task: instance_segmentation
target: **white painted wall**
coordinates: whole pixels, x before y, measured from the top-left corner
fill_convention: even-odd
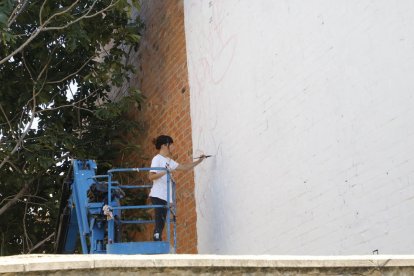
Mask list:
[[[370,254],[378,248],[379,253],[409,254],[414,252],[414,0],[285,0],[202,0],[184,0],[194,150],[216,155],[195,169],[199,253],[236,254]]]

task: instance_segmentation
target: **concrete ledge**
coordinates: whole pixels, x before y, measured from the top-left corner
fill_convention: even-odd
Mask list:
[[[320,273],[327,272],[331,274],[339,269],[345,269],[350,276],[354,270],[357,275],[365,271],[369,272],[387,269],[394,275],[402,275],[408,273],[414,274],[414,256],[398,255],[341,256],[272,256],[262,255],[248,256],[242,255],[238,256],[216,255],[18,255],[0,258],[0,273],[19,273],[40,272],[44,275],[52,271],[55,276],[60,274],[55,272],[66,273],[70,271],[84,276],[94,270],[104,272],[119,271],[123,273],[144,271],[171,274],[181,274],[185,271],[190,272],[216,273],[222,271],[241,273],[245,272],[252,273],[259,271],[263,272],[290,271],[294,274],[298,273],[304,275],[309,271]]]

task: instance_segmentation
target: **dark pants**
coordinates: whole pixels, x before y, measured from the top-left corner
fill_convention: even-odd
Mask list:
[[[162,241],[162,232],[165,225],[166,216],[167,212],[167,208],[154,208],[155,212],[155,226],[153,235],[154,239],[154,241]],[[156,197],[150,197],[151,201],[153,205],[167,205],[166,201]]]

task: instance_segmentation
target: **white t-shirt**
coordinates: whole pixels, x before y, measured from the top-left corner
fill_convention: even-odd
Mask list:
[[[156,197],[165,200],[167,200],[167,175],[165,175],[153,181],[153,185],[151,189],[151,191],[149,195],[151,197]],[[158,167],[167,168],[170,170],[175,170],[179,165],[179,164],[170,158],[167,158],[159,154],[153,158],[151,163],[151,167]],[[172,193],[171,180],[170,183],[170,202],[172,202]],[[150,170],[150,172],[152,172],[159,173],[163,171],[159,170]]]

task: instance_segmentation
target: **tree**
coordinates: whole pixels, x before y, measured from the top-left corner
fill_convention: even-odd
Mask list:
[[[71,158],[95,159],[104,171],[111,165],[117,152],[130,147],[137,148],[123,139],[123,133],[140,130],[138,124],[125,118],[125,112],[131,108],[137,108],[143,99],[138,90],[125,84],[134,71],[130,58],[139,42],[139,29],[143,26],[138,19],[131,21],[133,11],[140,8],[136,1],[118,0],[74,0],[61,1],[41,0],[2,0],[0,6],[0,112],[0,255],[50,250],[58,207],[58,196],[60,188],[69,171]],[[123,95],[121,99],[115,95]]]

